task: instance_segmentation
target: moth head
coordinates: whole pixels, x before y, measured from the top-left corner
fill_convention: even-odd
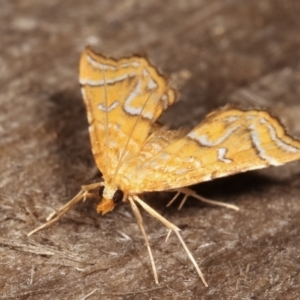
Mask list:
[[[124,198],[124,192],[121,190],[117,188],[112,188],[108,186],[101,186],[99,190],[99,195],[101,198],[101,200],[97,207],[97,212],[100,213],[101,211],[102,215],[103,215],[113,210],[116,205],[121,202]]]

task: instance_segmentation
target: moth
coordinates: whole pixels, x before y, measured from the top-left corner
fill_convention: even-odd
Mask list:
[[[202,122],[186,134],[181,130],[172,130],[158,124],[157,120],[166,109],[174,103],[176,96],[175,90],[168,85],[167,81],[147,59],[135,56],[118,60],[108,58],[94,52],[87,47],[80,58],[80,83],[83,97],[86,107],[92,150],[97,165],[104,176],[100,182],[82,186],[80,192],[70,201],[48,216],[47,222],[29,233],[30,235],[50,225],[58,220],[79,201],[95,197],[95,190],[99,193],[100,202],[97,207],[97,212],[104,214],[113,210],[115,206],[122,202],[129,203],[136,218],[148,250],[155,280],[158,284],[158,276],[151,249],[144,227],[139,206],[167,227],[170,233],[175,233],[205,286],[208,286],[199,267],[180,234],[180,229],[161,215],[141,199],[143,193],[157,191],[176,191],[176,195],[170,202],[174,201],[180,194],[184,194],[181,207],[189,196],[207,202],[238,209],[236,206],[217,202],[203,198],[187,187],[194,184],[233,174],[266,167],[281,165],[300,158],[300,142],[287,134],[279,121],[266,111],[260,110],[244,110],[226,107],[213,112],[206,116]]]

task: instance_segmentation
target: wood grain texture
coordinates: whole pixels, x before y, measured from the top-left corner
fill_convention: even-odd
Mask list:
[[[53,208],[61,206],[77,192],[80,186],[98,178],[90,146],[86,116],[78,82],[78,61],[81,52],[88,43],[97,51],[113,57],[127,56],[133,53],[145,54],[180,86],[181,100],[167,112],[162,121],[175,126],[193,126],[210,111],[229,102],[246,107],[267,107],[285,123],[290,134],[300,137],[300,66],[299,47],[300,5],[297,0],[277,1],[266,0],[240,1],[235,0],[167,1],[95,1],[2,1],[0,13],[1,34],[0,79],[0,299],[255,299],[297,299],[300,287],[299,237],[300,233],[300,163],[226,178],[195,186],[201,195],[217,200],[232,202],[240,207],[240,213],[203,205],[192,200],[178,213],[175,207],[163,208],[172,196],[165,194],[149,195],[148,200],[152,206],[182,229],[182,234],[205,275],[210,288],[204,288],[174,236],[165,244],[165,228],[148,216],[144,215],[146,227],[155,256],[161,285],[155,286],[143,240],[129,206],[123,205],[112,213],[102,217],[95,212],[96,202],[87,202],[79,205],[57,224],[29,238],[25,235],[43,221]]]

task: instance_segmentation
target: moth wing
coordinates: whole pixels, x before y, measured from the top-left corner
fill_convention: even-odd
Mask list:
[[[134,56],[117,60],[110,59],[95,53],[88,47],[83,53],[80,60],[80,83],[82,87],[82,92],[87,111],[92,149],[97,165],[106,178],[113,175],[124,159],[138,154],[143,144],[150,132],[151,126],[161,114],[165,110],[175,101],[175,91],[169,87],[164,77],[160,75],[154,67],[144,58]]]
[[[166,130],[157,131],[156,141],[167,139],[164,137],[170,137],[167,144],[157,141],[155,147],[151,145],[154,139],[150,139],[148,143],[136,159],[137,163],[129,161],[124,173],[132,174],[131,179],[132,184],[128,189],[133,193],[174,189],[233,174],[267,167],[271,165],[281,165],[288,162],[300,159],[300,142],[286,134],[284,128],[278,120],[265,111],[250,110],[246,111],[230,108],[226,108],[211,113],[197,126],[185,136],[181,136]]]

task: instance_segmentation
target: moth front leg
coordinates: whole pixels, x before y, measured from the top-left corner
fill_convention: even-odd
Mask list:
[[[98,182],[89,185],[85,185],[81,187],[81,190],[77,195],[64,205],[59,208],[50,214],[46,219],[47,222],[28,233],[28,237],[29,236],[43,229],[48,227],[57,221],[76,204],[80,201],[82,200],[84,201],[88,198],[93,198],[97,197],[97,195],[89,192],[99,187],[104,185],[103,182]]]

